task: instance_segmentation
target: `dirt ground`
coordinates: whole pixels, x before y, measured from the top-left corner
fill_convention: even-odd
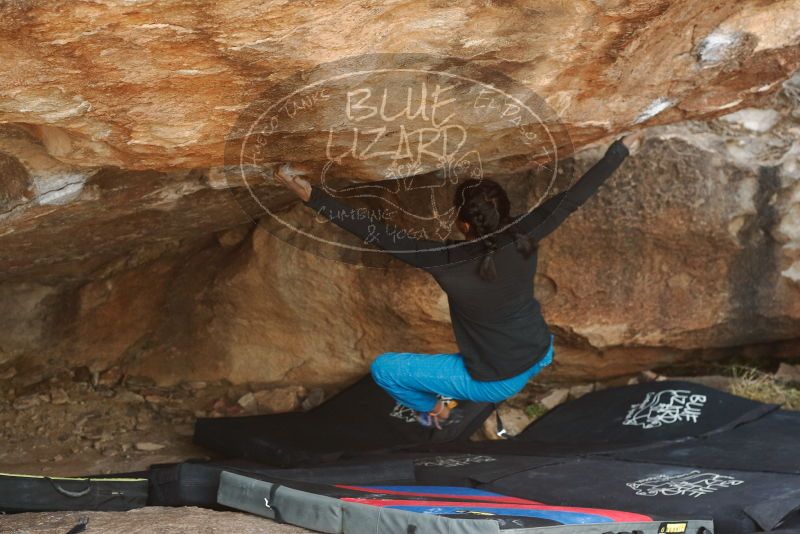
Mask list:
[[[239,415],[247,413],[237,401],[248,393],[261,388],[256,384],[236,386],[225,383],[186,383],[176,387],[160,388],[146,380],[125,377],[113,371],[102,375],[93,374],[84,368],[72,369],[28,370],[18,373],[12,369],[0,369],[0,473],[66,476],[133,472],[147,469],[151,464],[213,457],[209,452],[192,444],[191,437],[196,417]],[[32,513],[0,516],[0,534],[64,534],[84,519],[88,519],[86,533],[229,534],[283,534],[311,532],[247,514],[234,512],[218,512],[196,508],[171,508],[148,507],[130,512],[78,512]]]
[[[158,388],[144,381],[101,379],[84,369],[59,369],[45,373],[22,374],[0,381],[0,439],[5,445],[0,452],[0,472],[68,476],[134,471],[145,469],[153,463],[208,457],[208,453],[192,444],[191,438],[195,417],[213,414],[215,403],[220,413],[238,411],[227,397],[237,395],[238,390],[222,384],[188,384],[173,388]]]
[[[81,522],[86,522],[85,534],[271,534],[299,534],[312,532],[305,529],[283,524],[249,514],[234,512],[221,512],[192,507],[171,508],[155,507],[149,507],[127,512],[78,512],[28,513],[5,517],[0,517],[0,534],[64,534]]]
[[[147,469],[151,464],[212,457],[212,453],[192,444],[193,423],[197,417],[244,415],[248,413],[239,402],[250,393],[263,391],[263,385],[191,382],[168,388],[156,387],[146,380],[109,373],[98,376],[83,368],[14,373],[0,370],[0,439],[5,446],[0,449],[0,472],[61,476],[80,476],[94,474],[122,473]],[[509,404],[509,410],[520,411],[549,391],[546,385],[533,384]],[[525,416],[524,425],[531,419]]]

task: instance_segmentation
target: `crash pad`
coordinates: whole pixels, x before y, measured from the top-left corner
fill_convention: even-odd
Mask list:
[[[226,506],[295,525],[327,533],[356,534],[382,532],[469,534],[496,533],[506,531],[535,534],[594,534],[638,531],[644,534],[663,532],[688,532],[695,534],[711,531],[712,522],[700,520],[655,520],[649,516],[620,510],[552,505],[479,489],[458,486],[388,485],[373,486],[325,485],[279,481],[222,472],[217,500]],[[667,530],[671,524],[675,530]]]
[[[381,460],[377,459],[366,463],[341,462],[331,465],[323,465],[312,468],[279,469],[248,461],[236,460],[205,462],[190,461],[178,463],[153,465],[149,472],[150,487],[148,504],[154,506],[197,506],[209,508],[218,508],[217,494],[221,472],[225,470],[257,476],[271,476],[289,480],[323,483],[340,483],[357,484],[411,480],[414,475],[414,466],[410,461],[394,459]]]
[[[107,477],[103,478],[55,477],[18,474],[0,474],[0,512],[66,511],[85,510],[110,511],[125,511],[145,506],[148,493],[148,480],[144,478],[121,478]]]
[[[721,432],[734,428],[744,422],[755,420],[777,409],[777,405],[760,403],[702,385],[683,381],[656,381],[594,392],[555,408],[527,428],[517,437],[516,441],[532,442],[543,445],[552,444],[572,452],[608,450],[666,442]]]
[[[427,429],[417,423],[413,412],[399,405],[367,375],[358,382],[321,405],[307,412],[253,416],[197,419],[193,442],[228,457],[242,458],[280,466],[288,467],[334,460],[358,453],[398,450],[423,443],[439,443],[468,438],[492,412],[493,406],[487,403],[460,402],[460,407],[465,412],[461,423],[449,426],[442,430]]]

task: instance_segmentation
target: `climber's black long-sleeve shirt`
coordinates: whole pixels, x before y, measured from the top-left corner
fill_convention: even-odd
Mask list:
[[[383,223],[344,215],[354,210],[314,185],[310,198],[305,204],[347,231],[384,250],[405,262],[428,271],[447,294],[453,328],[460,353],[471,376],[479,381],[493,381],[512,377],[528,369],[546,354],[550,340],[550,332],[541,313],[539,304],[533,295],[533,281],[537,263],[536,249],[527,260],[516,249],[513,236],[507,231],[497,235],[498,250],[493,254],[497,276],[495,280],[485,282],[478,274],[478,264],[487,251],[481,240],[443,242],[415,239]],[[626,146],[619,140],[611,145],[603,158],[584,174],[573,187],[551,198],[516,222],[516,229],[529,235],[535,243],[548,235],[591,196],[619,166],[628,154]]]

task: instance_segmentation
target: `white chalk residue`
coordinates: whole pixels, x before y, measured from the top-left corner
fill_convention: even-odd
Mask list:
[[[736,124],[748,130],[760,133],[764,133],[772,129],[782,117],[777,111],[770,109],[747,108],[721,117],[722,120],[731,123]]]
[[[17,103],[16,112],[37,114],[45,123],[54,123],[62,120],[81,116],[91,110],[91,104],[78,95],[64,96],[64,90],[56,89],[47,94],[39,95],[23,92],[13,95]]]
[[[752,89],[749,90],[750,93],[761,93],[770,90],[780,83],[782,82],[780,80],[776,80],[776,81],[769,84],[763,85],[756,88]]]
[[[195,31],[191,29],[180,26],[170,24],[162,23],[149,23],[145,24],[142,24],[135,26],[136,28],[147,29],[168,29],[173,31],[177,33],[195,33]]]
[[[795,262],[787,269],[781,272],[782,276],[791,280],[795,282],[800,282],[800,262]]]
[[[702,40],[698,45],[697,52],[699,61],[704,64],[715,64],[724,61],[729,55],[730,49],[736,46],[741,38],[740,32],[734,32],[717,29]]]
[[[293,167],[289,163],[283,164],[280,168],[280,173],[289,178],[300,177],[304,176],[305,173],[300,170]]]
[[[76,41],[80,39],[81,37],[93,35],[101,31],[102,30],[98,28],[94,29],[81,32],[81,33],[68,38],[63,38],[54,40],[49,42],[49,44],[58,45],[62,45]]]
[[[208,67],[199,69],[197,68],[186,69],[182,69],[176,70],[176,74],[183,75],[208,75],[217,74],[226,70],[222,67]]]
[[[671,100],[663,97],[655,100],[634,120],[634,124],[639,124],[648,120],[653,117],[654,117],[670,107],[674,104]]]
[[[716,107],[711,109],[715,110],[722,110],[731,108],[736,106],[742,103],[742,99],[738,99],[721,105]]]
[[[88,178],[88,174],[83,174],[76,173],[72,174],[60,174],[33,178],[37,195],[36,202],[41,205],[63,205],[77,198],[83,190],[85,183]]]
[[[481,46],[482,45],[486,43],[486,40],[482,39],[467,39],[462,42],[462,46],[467,47]]]
[[[229,46],[230,50],[239,51],[246,48],[254,48],[258,49],[262,45],[266,43],[270,43],[281,39],[271,37],[269,38],[265,38],[254,41],[250,43],[246,43],[241,45]]]

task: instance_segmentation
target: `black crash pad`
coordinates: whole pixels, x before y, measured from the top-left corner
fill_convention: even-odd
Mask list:
[[[775,410],[758,419],[746,422],[725,431],[652,446],[618,450],[604,454],[616,459],[722,469],[740,469],[800,475],[800,412],[793,411]]]
[[[670,515],[713,518],[717,533],[742,534],[775,528],[785,521],[800,504],[800,476],[741,470],[713,469],[590,458],[578,458],[509,475],[478,487],[523,498],[557,504],[603,508],[618,508],[624,504],[625,509],[648,515]],[[742,458],[742,464],[746,466],[746,458]]]
[[[350,454],[378,451],[396,450],[424,443],[441,443],[466,438],[476,430],[492,411],[493,405],[486,403],[461,402],[460,406],[466,414],[461,423],[447,427],[443,430],[434,430],[423,427],[414,420],[413,412],[400,406],[368,376],[309,412],[255,416],[197,419],[193,442],[229,457],[242,458],[285,467],[334,460]]]
[[[0,474],[0,512],[69,511],[89,510],[104,511],[125,511],[145,506],[148,493],[148,482],[146,478],[111,477],[95,478],[52,477],[14,474]]]
[[[602,391],[561,406],[533,424],[516,438],[502,441],[475,443],[460,442],[430,447],[441,459],[422,465],[417,461],[418,476],[428,480],[459,481],[498,492],[548,502],[552,499],[574,506],[613,507],[630,504],[632,510],[650,514],[672,513],[694,517],[707,514],[715,519],[717,532],[746,533],[800,525],[800,413],[779,410],[773,405],[766,405],[693,384],[677,382],[657,382]]]
[[[793,445],[800,442],[800,415],[694,384],[682,382],[657,382],[602,391],[563,405],[530,426],[521,436],[508,440],[476,443],[463,439],[439,442],[431,440],[369,454],[354,452],[352,462],[375,466],[388,460],[404,460],[414,463],[414,478],[403,484],[410,486],[449,487],[451,497],[463,489],[471,488],[535,502],[552,512],[555,508],[616,510],[649,517],[656,521],[688,520],[701,521],[713,519],[715,533],[741,534],[775,530],[785,533],[800,525],[800,470]],[[300,501],[335,514],[362,514],[368,525],[389,519],[359,508],[357,512],[326,499],[356,499],[360,497],[287,484],[280,472],[247,474],[237,481],[256,513],[260,513],[264,488],[249,480],[273,482],[318,496],[323,500]],[[426,528],[455,532],[483,532],[488,523],[473,523],[474,516],[490,517],[518,528],[575,528],[535,512],[521,523],[504,515],[503,510],[475,510],[455,499],[451,508],[434,499],[429,505],[454,512],[454,518],[445,513],[442,518],[464,520],[454,524],[425,523]],[[596,533],[641,530],[646,533],[653,523],[629,528],[620,522]],[[381,501],[398,494],[381,483],[368,498]],[[425,514],[427,505],[383,502],[376,505],[408,512],[418,505]],[[405,528],[418,520],[400,515],[392,525]],[[309,467],[304,483],[314,469]],[[366,482],[360,486],[377,486]]]
[[[535,443],[531,448],[541,451],[547,450],[550,443],[555,451],[590,452],[645,445],[712,434],[733,428],[744,422],[755,420],[777,409],[777,405],[764,404],[694,383],[678,381],[661,381],[610,389],[591,393],[555,408],[527,428],[514,440]]]
[[[218,508],[217,495],[221,471],[226,471],[249,474],[250,476],[273,477],[292,480],[321,483],[365,484],[382,482],[393,482],[413,479],[414,467],[410,461],[393,459],[371,461],[367,463],[342,462],[332,465],[323,465],[312,468],[277,469],[248,461],[237,460],[206,462],[187,462],[153,465],[149,472],[150,487],[148,505],[155,506],[197,506],[209,508]]]

